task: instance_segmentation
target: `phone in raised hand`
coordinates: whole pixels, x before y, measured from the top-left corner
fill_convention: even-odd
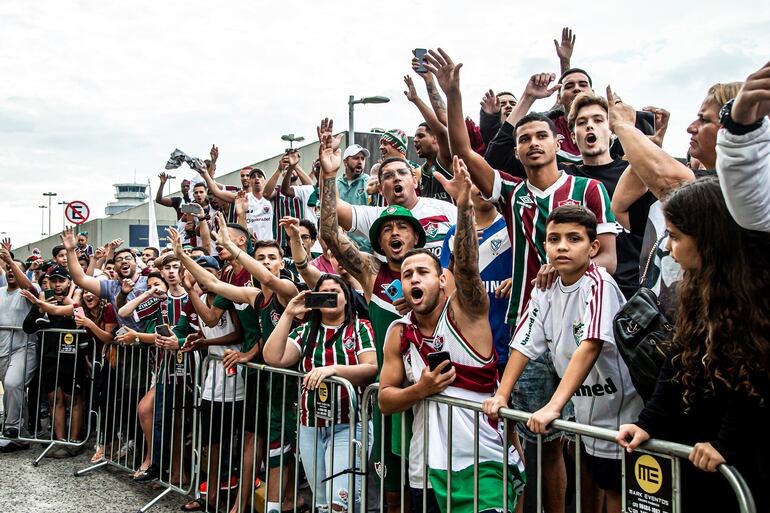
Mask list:
[[[425,65],[425,56],[427,53],[427,49],[421,48],[417,48],[413,50],[414,57],[418,60],[418,66],[414,69],[418,73],[425,73],[428,71]]]

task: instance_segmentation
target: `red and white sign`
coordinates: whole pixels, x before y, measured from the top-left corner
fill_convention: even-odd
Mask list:
[[[90,213],[89,207],[83,201],[72,201],[65,206],[65,217],[70,223],[78,225],[84,223],[88,220]]]

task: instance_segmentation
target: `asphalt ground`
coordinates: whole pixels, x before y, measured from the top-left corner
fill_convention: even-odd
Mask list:
[[[136,512],[160,493],[163,489],[153,489],[151,484],[135,483],[126,471],[105,466],[79,477],[74,477],[74,471],[88,467],[93,452],[87,445],[80,455],[64,459],[44,458],[36,468],[31,463],[43,450],[44,444],[32,444],[31,449],[12,453],[0,453],[0,513],[41,513],[45,512],[86,513],[117,513]],[[181,505],[190,499],[173,492],[163,497],[148,513],[162,513],[179,512]]]

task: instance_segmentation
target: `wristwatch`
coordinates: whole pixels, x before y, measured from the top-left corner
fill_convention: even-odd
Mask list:
[[[135,336],[134,341],[136,344],[140,343],[140,339],[139,336]]]
[[[720,111],[720,125],[733,135],[744,135],[760,128],[762,124],[762,119],[749,125],[740,124],[734,121],[731,116],[731,112],[735,99],[730,99],[722,108]]]

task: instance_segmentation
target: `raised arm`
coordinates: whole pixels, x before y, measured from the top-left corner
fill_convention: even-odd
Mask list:
[[[156,192],[155,202],[159,204],[168,207],[173,207],[173,202],[172,198],[164,198],[163,192],[165,185],[168,179],[168,175],[164,172],[163,172],[158,175],[160,181],[159,186]]]
[[[435,113],[437,119],[442,125],[446,126],[447,122],[447,117],[446,106],[436,85],[433,75],[429,72],[421,72],[417,70],[420,64],[417,58],[413,56],[411,64],[413,71],[423,78],[429,98],[430,103],[432,108]]]
[[[337,205],[338,197],[336,182],[336,174],[340,164],[341,153],[339,149],[332,150],[332,136],[328,134],[321,140],[320,157],[323,181],[323,190],[321,202],[320,236],[324,241],[342,266],[361,283],[365,291],[366,301],[370,299],[373,289],[375,278],[379,269],[379,262],[375,260],[373,256],[362,253],[348,235],[341,231],[339,226]]]
[[[267,181],[264,188],[263,195],[266,199],[270,200],[276,195],[276,187],[280,178],[286,174],[289,163],[287,154],[284,154],[279,161],[278,166],[276,170]]]
[[[333,120],[324,117],[317,129],[319,143],[323,144],[323,141],[327,140],[327,145],[334,153],[339,149],[343,135],[333,136]],[[347,231],[352,228],[353,213],[352,206],[348,203],[340,199],[335,186],[336,205],[336,209],[339,225]],[[323,196],[323,171],[319,171],[319,195]],[[333,178],[335,178],[339,168],[340,159],[338,157],[337,162],[337,168],[334,172]],[[319,156],[323,148],[319,147]]]
[[[322,274],[320,270],[308,262],[310,258],[301,242],[298,228],[300,220],[292,217],[284,217],[279,222],[279,226],[283,227],[289,237],[291,254],[296,267],[302,278],[310,289],[314,288]]]
[[[213,178],[207,169],[198,170],[198,171],[205,181],[209,192],[220,200],[229,203],[233,203],[235,200],[235,192],[223,190],[217,182]]]
[[[572,31],[569,27],[564,27],[562,30],[560,44],[555,38],[554,40],[555,50],[560,62],[560,73],[562,74],[571,67],[571,58],[574,48],[575,40],[576,38]]]
[[[647,187],[641,179],[637,175],[632,166],[628,166],[620,177],[611,200],[611,209],[615,216],[617,222],[622,225],[625,229],[632,231],[631,222],[629,211],[632,205],[644,195],[648,191]]]
[[[487,320],[489,309],[489,298],[479,272],[479,259],[478,236],[474,224],[473,206],[470,199],[470,194],[472,183],[467,169],[462,159],[456,156],[453,159],[454,178],[450,181],[443,177],[438,178],[447,191],[452,190],[456,191],[457,211],[457,221],[453,255],[454,259],[454,278],[456,289],[454,296],[457,301],[456,316],[476,320],[480,318]]]
[[[234,302],[252,304],[259,289],[252,287],[239,287],[221,281],[200,266],[188,255],[183,251],[180,236],[176,229],[172,228],[167,228],[169,235],[169,239],[172,244],[175,254],[187,271],[189,271],[201,287],[204,288],[211,293],[218,294]],[[219,230],[226,230],[225,224],[221,224]]]
[[[447,163],[451,156],[446,125],[446,119],[442,123],[433,109],[424,103],[417,93],[416,89],[410,76],[406,75],[403,79],[408,89],[404,93],[408,100],[414,104],[420,112],[430,129],[432,134],[436,137],[439,147],[438,160],[443,163]],[[433,77],[429,72],[422,74],[426,81],[426,88],[429,82],[435,91],[435,85]],[[439,100],[443,109],[443,103],[439,95]],[[445,118],[445,110],[441,111]]]
[[[472,150],[463,115],[459,73],[462,63],[454,64],[449,56],[439,48],[437,53],[432,52],[425,57],[428,62],[426,66],[436,77],[447,98],[448,131],[451,151],[463,159],[473,182],[486,197],[491,197],[495,176],[495,172],[485,159]]]
[[[291,184],[291,180],[293,172],[296,172],[298,178],[302,185],[312,185],[312,179],[299,167],[300,156],[298,152],[295,150],[287,153],[288,165],[288,169],[282,180],[281,187],[281,194],[288,197],[294,197],[295,193],[294,188]]]
[[[0,248],[0,259],[9,266],[18,287],[23,290],[34,291],[34,287],[24,271],[20,267],[17,262],[12,259],[10,254],[12,247],[10,238],[4,238],[2,242],[2,248]]]
[[[67,253],[67,264],[69,272],[75,284],[83,289],[101,297],[100,292],[100,280],[92,276],[88,276],[83,270],[78,261],[75,249],[76,247],[76,241],[72,227],[67,227],[60,236]]]
[[[691,169],[679,162],[659,147],[644,134],[635,127],[636,112],[634,108],[624,103],[612,93],[611,86],[607,86],[607,98],[609,106],[609,121],[611,130],[618,136],[625,152],[625,156],[639,178],[657,198],[661,199],[685,182],[694,180],[695,176]]]

